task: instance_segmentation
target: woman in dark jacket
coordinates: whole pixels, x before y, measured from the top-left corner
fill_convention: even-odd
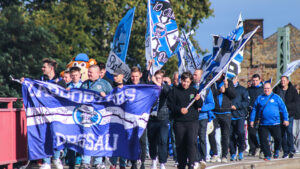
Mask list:
[[[199,114],[198,110],[202,105],[203,101],[200,98],[200,96],[195,88],[190,85],[193,79],[193,75],[189,72],[184,72],[181,76],[181,83],[178,87],[174,87],[169,95],[168,100],[168,106],[172,113],[174,121],[174,125],[176,144],[177,157],[179,165],[178,166],[179,169],[184,169],[187,164],[187,159],[189,159],[189,165],[188,163],[189,168],[193,168],[197,151],[197,142],[198,120]],[[189,109],[186,108],[193,99],[197,100],[193,104]]]

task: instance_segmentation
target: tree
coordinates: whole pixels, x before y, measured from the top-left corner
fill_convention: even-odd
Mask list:
[[[1,11],[0,16],[0,65],[2,65],[0,68],[0,97],[10,97],[12,96],[17,97],[21,97],[21,85],[11,81],[9,78],[9,75],[13,75],[18,78],[23,77],[28,77],[37,78],[37,76],[41,71],[41,62],[42,58],[47,57],[52,57],[52,53],[55,53],[54,36],[45,29],[41,27],[37,27],[34,23],[26,18],[26,10],[20,6],[8,6]]]

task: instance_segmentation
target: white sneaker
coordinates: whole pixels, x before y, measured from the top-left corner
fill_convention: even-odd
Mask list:
[[[217,162],[221,162],[221,160],[217,155],[213,155],[215,156],[212,156],[210,162],[214,163]]]
[[[164,163],[161,163],[160,165],[160,169],[166,169]]]
[[[223,163],[227,163],[228,162],[227,158],[223,157],[221,161]]]
[[[157,169],[157,160],[155,159],[156,160],[152,160],[151,169]]]
[[[194,165],[193,169],[199,169],[199,162],[195,162]]]
[[[53,162],[56,168],[59,169],[63,169],[63,166],[60,159],[56,159],[58,160],[53,160]]]
[[[51,165],[49,164],[46,163],[42,164],[42,166],[38,169],[51,169]]]
[[[200,169],[205,169],[206,167],[206,162],[204,161],[200,161]]]

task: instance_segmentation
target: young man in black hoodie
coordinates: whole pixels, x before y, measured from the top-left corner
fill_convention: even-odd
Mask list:
[[[294,140],[293,133],[293,124],[294,116],[298,110],[297,109],[297,104],[299,104],[297,91],[296,89],[289,80],[287,76],[281,76],[281,81],[279,85],[275,87],[273,91],[281,97],[285,104],[288,110],[289,116],[289,125],[287,126],[281,126],[282,142],[282,148],[284,152],[282,159],[283,158],[293,158],[295,151],[293,141]]]
[[[216,82],[211,88],[213,93],[215,104],[215,108],[213,111],[216,117],[216,118],[213,123],[219,124],[221,131],[221,138],[222,156],[221,162],[226,163],[227,163],[227,157],[229,145],[230,128],[231,122],[231,115],[232,101],[235,97],[236,95],[234,87],[232,81],[225,78],[225,75],[223,75]],[[212,134],[215,132],[211,133]]]
[[[252,112],[252,108],[254,104],[254,103],[258,96],[264,93],[263,85],[261,81],[260,75],[256,74],[255,73],[252,77],[252,86],[247,89],[249,94],[250,99],[250,103],[248,109],[249,115],[247,120],[248,128],[248,141],[250,149],[249,150],[249,156],[255,156],[258,152],[259,148],[260,148],[257,136],[258,131],[257,127],[252,127],[250,125],[250,113]],[[257,120],[258,118],[256,116],[255,125],[256,126],[257,126]]]
[[[201,108],[203,102],[199,95],[197,89],[190,85],[193,80],[193,75],[189,72],[184,72],[181,76],[181,82],[178,87],[174,87],[170,93],[168,97],[168,106],[172,113],[174,121],[174,125],[176,145],[177,157],[178,163],[178,169],[184,169],[187,164],[187,159],[189,159],[189,163],[188,165],[189,169],[191,169],[194,167],[194,163],[196,159],[197,153],[197,140],[198,126],[199,124],[198,119],[199,115],[198,108]],[[197,100],[193,104],[189,109],[186,108],[193,99]]]

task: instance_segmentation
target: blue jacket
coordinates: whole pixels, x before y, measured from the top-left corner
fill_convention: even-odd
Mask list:
[[[81,88],[88,89],[99,92],[99,93],[101,92],[105,92],[105,94],[107,94],[111,92],[112,91],[112,87],[109,82],[108,82],[105,80],[100,78],[98,79],[97,80],[93,82],[90,80],[88,80],[84,81],[82,85],[81,84]]]
[[[280,124],[281,120],[281,112],[284,121],[288,121],[288,112],[286,107],[283,101],[280,97],[280,96],[274,93],[272,93],[268,96],[264,94],[263,94],[259,96],[258,97],[254,103],[252,111],[250,116],[250,120],[252,123],[255,119],[257,113],[257,116],[260,121],[260,125],[276,125]],[[262,113],[261,111],[266,103],[266,105],[264,109]],[[271,97],[271,98],[268,102],[269,97]]]
[[[233,104],[236,108],[236,110],[232,110],[232,118],[233,120],[242,118],[246,118],[248,113],[248,108],[250,100],[249,97],[250,99],[247,89],[242,86],[238,84],[235,86],[236,96],[232,101],[232,106]]]
[[[199,115],[199,120],[208,119],[209,112],[215,108],[215,104],[213,96],[211,89],[209,89],[209,92],[205,99]]]

